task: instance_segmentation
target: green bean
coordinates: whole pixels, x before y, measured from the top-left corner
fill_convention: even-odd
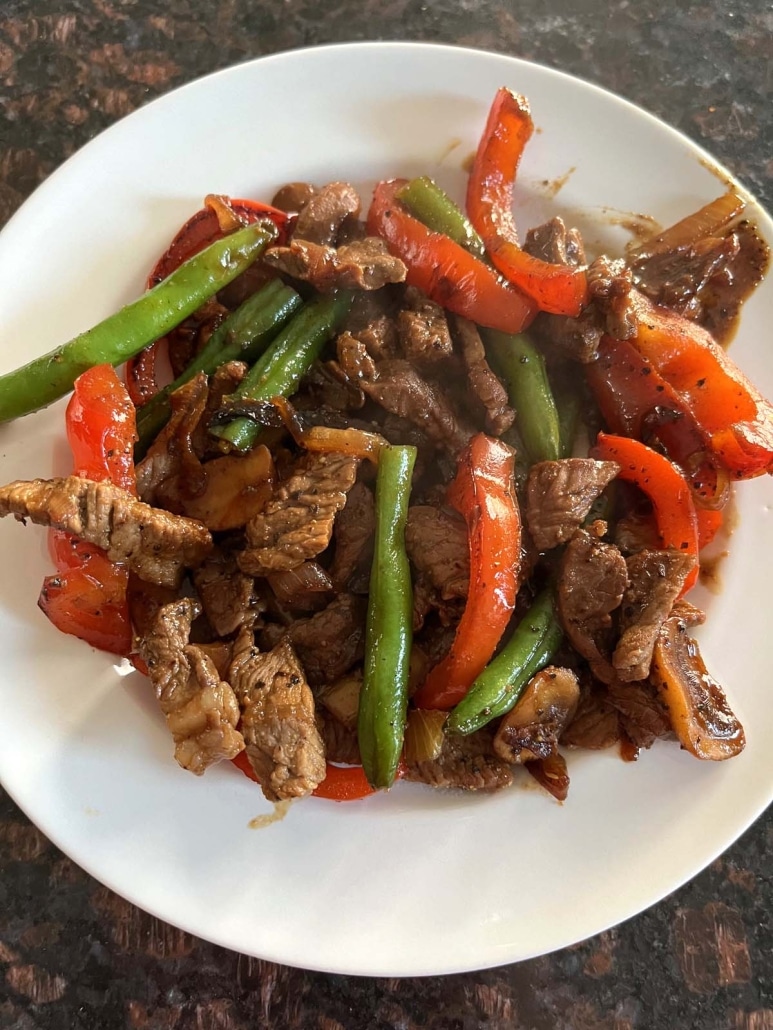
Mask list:
[[[484,242],[463,213],[445,192],[429,177],[423,176],[412,180],[399,190],[396,196],[413,215],[432,231],[444,234],[481,259],[487,258]]]
[[[554,391],[559,422],[560,457],[565,458],[571,457],[580,420],[581,396],[579,391],[568,386]]]
[[[514,706],[530,679],[547,664],[560,643],[562,632],[555,615],[553,588],[547,586],[538,596],[500,653],[475,680],[464,698],[453,710],[446,725],[447,731],[465,734],[475,732],[494,718],[508,711]]]
[[[546,370],[543,356],[525,334],[512,335],[493,330],[484,330],[483,334],[487,352],[496,369],[505,380],[511,404],[516,410],[518,428],[531,461],[557,460],[561,454],[559,418]]]
[[[341,292],[334,296],[319,297],[302,308],[258,360],[232,396],[236,398],[267,401],[276,396],[289,396],[294,392],[303,376],[320,353],[325,344],[340,326],[351,305],[351,293]],[[211,428],[210,432],[244,452],[253,446],[261,432],[261,426],[245,417],[239,417],[227,424]]]
[[[134,356],[145,347],[177,326],[200,306],[254,262],[276,235],[276,229],[268,223],[256,223],[218,240],[186,262],[159,284],[119,311],[67,343],[0,378],[0,422],[18,417],[52,403],[71,389],[76,378],[90,367],[103,363],[117,365]]]
[[[385,447],[380,453],[376,487],[376,530],[368,602],[363,682],[360,696],[358,720],[358,741],[364,769],[368,780],[374,788],[389,788],[394,780],[402,751],[407,711],[409,665],[412,637],[413,601],[410,568],[405,546],[404,535],[416,448],[411,446]]]
[[[302,304],[299,294],[276,278],[266,284],[226,318],[180,376],[157,394],[138,411],[137,426],[139,436],[138,453],[144,451],[169,418],[170,409],[169,395],[200,372],[211,376],[221,364],[237,359],[253,363],[270,341]]]

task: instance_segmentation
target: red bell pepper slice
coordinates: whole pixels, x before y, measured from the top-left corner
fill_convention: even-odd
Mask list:
[[[637,317],[637,334],[632,342],[639,354],[650,362],[654,370],[673,390],[680,400],[684,410],[692,416],[712,454],[735,479],[747,479],[773,471],[773,405],[762,396],[709,333],[694,323],[651,302],[643,295],[632,293],[631,306]]]
[[[547,262],[529,255],[519,246],[517,232],[512,213],[514,181],[523,152],[534,128],[527,99],[503,87],[496,93],[477,151],[467,188],[467,213],[474,227],[482,238],[494,265],[506,278],[534,300],[541,310],[576,317],[588,300],[587,276],[584,269]]]
[[[368,233],[385,239],[391,252],[400,258],[408,267],[407,282],[420,289],[438,304],[483,326],[511,333],[520,332],[530,324],[536,313],[536,306],[521,292],[502,280],[495,271],[445,235],[431,231],[402,207],[395,195],[408,180],[399,179],[379,183],[375,189],[367,220]]]
[[[448,491],[448,501],[466,518],[470,547],[470,583],[466,605],[449,654],[431,671],[413,699],[419,708],[450,709],[461,701],[476,678],[487,665],[508,625],[515,606],[521,557],[521,520],[514,488],[514,452],[501,441],[479,433],[471,441],[460,457],[457,474]]]
[[[697,559],[699,551],[698,526],[694,504],[690,487],[679,469],[667,458],[636,439],[599,433],[591,453],[594,458],[617,462],[621,467],[618,477],[635,485],[645,493],[652,502],[655,519],[662,546],[696,556],[696,566],[689,575],[682,591],[682,596],[694,585],[698,577]]]
[[[123,656],[129,655],[132,643],[132,630],[126,598],[128,575],[126,568],[114,564],[95,548],[84,564],[45,578],[38,602],[39,606],[53,624],[62,632],[76,636],[96,648]]]
[[[159,259],[148,279],[147,288],[152,288],[176,270],[179,266],[224,235],[215,210],[209,206],[205,206],[190,218],[177,233],[168,248]],[[159,390],[157,379],[157,365],[163,340],[155,342],[126,364],[126,385],[131,399],[138,408],[150,400]],[[261,219],[268,218],[276,225],[279,232],[278,242],[283,243],[289,217],[285,212],[266,204],[244,199],[230,199],[229,203],[235,214],[247,224],[251,224]]]

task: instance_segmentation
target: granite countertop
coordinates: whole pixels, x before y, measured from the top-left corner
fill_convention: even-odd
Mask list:
[[[364,979],[309,973],[241,956],[203,942],[138,910],[93,880],[54,848],[0,790],[0,1028],[20,1030],[246,1030],[252,1028],[505,1030],[773,1030],[773,931],[771,927],[773,820],[769,813],[706,871],[671,897],[625,925],[552,956],[480,973],[412,980]],[[773,122],[769,110],[773,56],[773,6],[760,0],[686,0],[678,5],[655,0],[337,0],[176,0],[4,0],[0,8],[0,224],[50,172],[95,134],[148,100],[205,73],[254,56],[310,44],[367,39],[411,39],[467,44],[532,59],[595,81],[644,106],[707,147],[769,206],[773,200]]]

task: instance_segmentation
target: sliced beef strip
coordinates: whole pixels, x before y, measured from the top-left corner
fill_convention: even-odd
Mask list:
[[[493,791],[509,786],[513,776],[511,767],[493,752],[492,735],[488,728],[466,736],[449,734],[445,737],[440,755],[437,759],[416,763],[408,763],[405,778],[410,781],[426,783],[434,787]]]
[[[194,435],[205,411],[208,397],[207,375],[200,373],[170,395],[171,414],[166,426],[161,430],[136,468],[137,491],[141,499],[151,505],[159,500],[162,485],[174,477],[179,485],[178,489],[188,496],[194,496],[204,488],[205,477],[199,457],[194,448]]]
[[[585,530],[578,530],[567,546],[561,561],[558,585],[558,610],[563,627],[573,646],[589,663],[595,675],[604,682],[610,682],[616,675],[608,656],[611,644],[609,639],[613,613],[620,605],[629,579],[625,560],[617,548],[601,541]]]
[[[567,542],[587,517],[595,500],[620,470],[618,463],[587,458],[569,458],[553,461],[544,461],[532,466],[528,475],[526,494],[526,518],[533,542],[539,551],[545,551]]]
[[[404,281],[407,271],[405,264],[398,258],[390,254],[383,240],[376,237],[367,238],[336,248],[293,238],[289,245],[271,247],[265,252],[264,261],[271,267],[292,277],[309,283],[321,292],[326,293],[341,289],[377,290],[390,283],[398,283]]]
[[[580,266],[586,263],[585,251],[581,235],[576,228],[568,229],[562,219],[558,215],[547,222],[528,231],[522,248],[532,256],[550,263],[574,266]]]
[[[473,323],[460,316],[455,316],[453,322],[456,336],[460,344],[461,355],[472,392],[479,402],[484,412],[486,432],[499,436],[512,426],[516,416],[515,412],[509,405],[509,398],[505,388],[488,364],[484,347],[479,331]]]
[[[621,738],[620,718],[617,710],[609,701],[605,690],[600,688],[598,684],[583,684],[576,712],[572,720],[560,735],[560,744],[583,749],[598,750],[609,748],[619,742]]]
[[[309,398],[312,408],[317,410],[324,409],[345,413],[357,411],[365,405],[365,397],[361,389],[344,375],[335,361],[317,361],[304,378],[301,388],[303,395]],[[301,409],[300,399],[296,398],[296,405]]]
[[[199,646],[188,644],[192,622],[200,612],[196,601],[186,598],[168,604],[161,608],[151,629],[140,641],[140,653],[147,665],[151,682],[175,743],[175,758],[182,767],[200,776],[211,764],[222,759],[231,759],[244,749],[244,739],[236,727],[240,717],[239,705],[231,686],[221,679],[211,658]]]
[[[656,688],[647,681],[623,683],[619,681],[613,681],[607,688],[606,698],[619,714],[623,729],[628,737],[637,748],[650,748],[656,739],[667,737],[673,732],[668,713],[660,698]]]
[[[366,602],[364,598],[343,594],[330,603],[326,608],[307,619],[295,619],[286,631],[287,639],[291,642],[303,665],[309,682],[315,687],[331,684],[338,680],[363,658],[365,636]]]
[[[297,181],[289,183],[283,186],[277,191],[272,199],[271,204],[280,210],[292,214],[297,214],[301,212],[317,193],[315,186],[309,183]]]
[[[445,311],[442,307],[431,300],[414,287],[408,287],[405,291],[405,307],[401,309],[397,317],[397,329],[401,348],[404,356],[418,367],[430,368],[447,360],[453,353],[453,344]]]
[[[324,744],[326,759],[330,762],[351,765],[361,765],[361,758],[356,730],[347,728],[320,705],[316,711],[317,726]]]
[[[213,552],[192,574],[193,582],[207,618],[217,636],[226,638],[244,626],[253,627],[256,620],[265,609],[265,603],[257,596],[253,577],[245,574],[239,568],[233,550],[218,546]]]
[[[414,632],[420,632],[431,613],[435,613],[442,626],[457,626],[464,609],[465,600],[459,599],[449,599],[443,598],[440,592],[432,583],[428,576],[422,572],[414,577],[413,588],[413,626]]]
[[[387,288],[375,291],[358,291],[354,296],[350,312],[344,328],[364,345],[371,358],[376,361],[399,356],[399,341],[397,327],[394,316],[394,302],[391,289]]]
[[[308,199],[300,210],[293,234],[294,239],[301,240],[323,245],[331,245],[335,243],[339,228],[349,215],[358,216],[360,209],[360,199],[354,187],[344,182],[333,182],[326,185]]]
[[[623,597],[620,616],[619,639],[611,660],[618,676],[624,682],[643,680],[649,676],[653,650],[661,627],[670,614],[674,603],[682,590],[686,579],[695,566],[695,556],[668,550],[645,550],[626,558],[629,583]]]
[[[151,506],[137,500],[124,490],[107,482],[98,483],[75,476],[47,480],[19,481],[0,488],[0,517],[12,514],[21,521],[29,518],[33,523],[66,531],[103,549],[111,561],[124,562],[141,579],[164,586],[179,586],[185,568],[196,568],[212,550],[212,536],[201,523]]]
[[[405,533],[405,543],[409,558],[417,569],[425,575],[443,600],[466,599],[469,587],[470,564],[467,526],[462,518],[453,511],[426,505],[414,505],[409,508]]]
[[[229,680],[242,708],[241,725],[248,757],[266,798],[274,801],[307,796],[322,782],[326,773],[324,745],[316,725],[314,700],[301,666],[288,640],[283,640],[270,652],[262,653],[254,646],[252,632],[243,627],[237,639],[229,672]]]
[[[375,532],[375,505],[373,493],[367,485],[358,480],[349,492],[345,506],[336,519],[334,527],[335,553],[329,573],[334,587],[338,592],[349,588],[367,592]],[[356,576],[357,582],[352,582]]]
[[[279,484],[263,512],[252,519],[246,526],[246,547],[237,558],[242,572],[263,577],[274,571],[288,571],[321,553],[330,544],[335,517],[344,506],[347,494],[355,482],[359,460],[345,455],[306,453],[299,458],[289,478]]]

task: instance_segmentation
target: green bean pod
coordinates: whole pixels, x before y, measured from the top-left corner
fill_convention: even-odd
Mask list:
[[[300,380],[320,354],[324,346],[341,325],[350,308],[352,297],[347,291],[332,296],[318,297],[302,308],[257,361],[232,397],[267,401],[276,396],[289,396],[296,390]],[[239,417],[228,423],[212,428],[210,432],[239,450],[246,451],[253,446],[261,432],[261,427],[247,418]]]
[[[430,177],[422,176],[409,182],[397,192],[396,196],[412,215],[434,232],[442,233],[481,259],[486,259],[486,252],[484,242],[465,215],[444,191]]]
[[[571,457],[580,422],[581,394],[575,389],[564,388],[555,392],[559,423],[560,457],[565,458]]]
[[[538,596],[502,650],[475,680],[467,694],[453,710],[446,725],[448,731],[463,734],[470,734],[481,728],[494,718],[507,712],[514,706],[531,678],[550,661],[562,638],[562,632],[554,611],[554,596],[552,587],[546,587]]]
[[[410,568],[405,546],[404,535],[416,448],[411,446],[384,447],[380,454],[376,487],[376,531],[368,601],[363,682],[360,697],[358,720],[358,740],[364,770],[370,784],[376,788],[389,788],[394,781],[402,751],[407,711],[409,666],[412,641],[413,599]]]
[[[172,383],[159,392],[138,411],[137,424],[139,438],[138,451],[143,452],[170,417],[169,395],[200,372],[211,376],[221,364],[237,359],[253,363],[270,341],[302,305],[302,300],[296,291],[276,279],[266,284],[226,318],[180,376]]]
[[[158,338],[168,333],[253,263],[276,236],[276,229],[269,223],[261,222],[239,230],[217,241],[187,261],[163,281],[136,300],[69,342],[15,370],[0,377],[0,422],[16,418],[48,405],[68,392],[79,375],[95,365],[105,363],[117,365],[129,359]]]
[[[517,412],[517,425],[530,459],[534,463],[546,460],[557,460],[561,455],[560,423],[555,401],[547,375],[543,356],[525,334],[510,335],[494,330],[484,330],[483,334],[487,352],[500,375],[505,379],[511,404]]]

